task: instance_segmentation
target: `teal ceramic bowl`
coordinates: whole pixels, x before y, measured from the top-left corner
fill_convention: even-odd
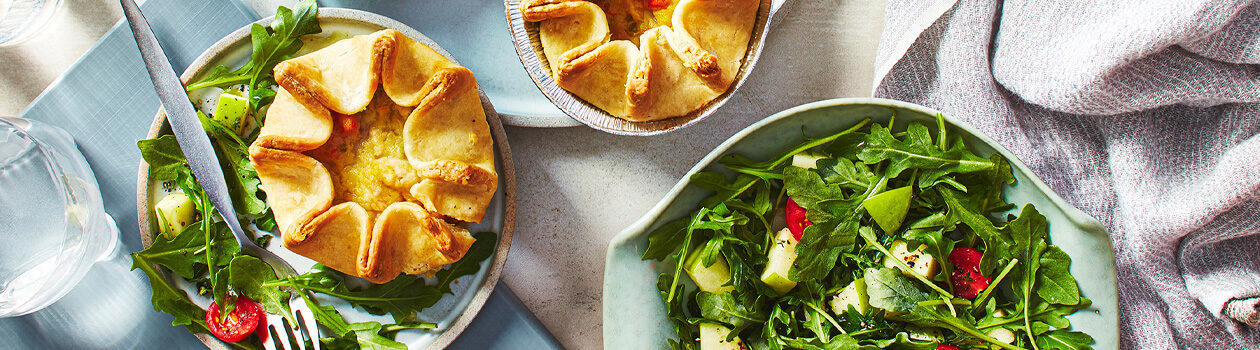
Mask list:
[[[674,266],[672,262],[645,261],[640,259],[647,246],[648,234],[659,225],[689,215],[710,192],[688,184],[690,175],[700,171],[726,171],[717,161],[724,154],[737,153],[756,159],[770,158],[804,141],[805,136],[827,135],[847,128],[866,117],[877,123],[887,123],[891,109],[896,110],[898,126],[914,121],[930,125],[935,124],[936,110],[900,101],[870,98],[847,98],[810,103],[782,111],[746,128],[720,145],[688,172],[655,207],[633,225],[617,235],[608,248],[604,279],[603,308],[603,334],[605,349],[659,349],[668,347],[666,340],[677,337],[666,318],[665,307],[655,286],[658,274]],[[1005,189],[1007,200],[1019,207],[1030,202],[1049,220],[1051,240],[1073,258],[1071,272],[1078,280],[1083,294],[1094,301],[1092,307],[1069,316],[1074,329],[1084,331],[1095,337],[1095,349],[1116,349],[1118,345],[1117,289],[1114,258],[1110,238],[1099,222],[1068,204],[1050,189],[1010,152],[970,126],[945,116],[945,121],[965,135],[967,144],[983,157],[996,152],[1010,160],[1017,183]]]

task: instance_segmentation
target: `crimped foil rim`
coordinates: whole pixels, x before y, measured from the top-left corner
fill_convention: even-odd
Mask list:
[[[702,107],[683,116],[648,122],[634,122],[617,118],[559,87],[550,74],[550,67],[544,55],[538,35],[538,24],[526,22],[520,10],[520,0],[505,0],[506,14],[515,47],[522,64],[530,77],[545,96],[563,112],[574,119],[592,128],[613,134],[637,136],[648,136],[666,133],[692,125],[710,116],[723,105],[744,82],[746,77],[753,69],[761,53],[773,14],[772,9],[772,0],[761,0],[750,41],[750,45],[732,85],[724,92]]]

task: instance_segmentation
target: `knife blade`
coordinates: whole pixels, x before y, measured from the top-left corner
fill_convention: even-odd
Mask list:
[[[144,16],[133,0],[121,0],[123,10],[164,110],[171,128],[194,176],[217,211],[233,232],[242,248],[254,246],[253,242],[243,238],[243,231],[237,218],[218,158],[194,108],[187,95],[183,83],[176,74]]]

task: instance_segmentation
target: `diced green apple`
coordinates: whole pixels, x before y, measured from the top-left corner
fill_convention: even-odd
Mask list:
[[[986,335],[1004,343],[1011,344],[1015,341],[1016,338],[1014,333],[1010,330],[1005,328],[996,328],[987,332]]]
[[[727,263],[723,256],[719,254],[711,266],[704,266],[703,261],[700,257],[703,246],[697,248],[689,254],[689,258],[685,262],[684,269],[701,291],[717,294],[725,293],[735,289],[728,283],[731,279],[731,274]]]
[[[893,269],[899,269],[897,265],[893,259],[898,259],[906,263],[912,271],[930,280],[940,271],[940,264],[933,256],[925,252],[926,245],[921,245],[911,252],[906,241],[895,240],[889,249],[892,256],[884,258],[884,266]],[[908,271],[901,270],[903,274],[909,277],[913,277]]]
[[[741,350],[744,348],[740,337],[735,337],[729,341],[727,339],[730,334],[731,330],[724,326],[718,324],[707,322],[699,323],[700,331],[700,336],[701,350]]]
[[[832,297],[830,304],[833,313],[837,315],[841,315],[847,312],[848,308],[853,307],[859,314],[866,314],[870,307],[866,284],[863,277],[855,280],[848,285],[838,294]]]
[[[761,276],[761,280],[780,295],[785,294],[796,286],[797,282],[791,280],[788,276],[794,262],[797,256],[795,249],[798,242],[787,228],[785,228],[777,233],[768,255],[768,262]]]
[[[211,118],[238,133],[243,130],[248,112],[248,99],[240,90],[225,90],[218,98],[216,108],[214,113]]]
[[[885,232],[892,233],[896,231],[902,223],[907,213],[913,192],[911,186],[905,186],[880,193],[863,201],[863,206],[871,217]]]
[[[809,169],[813,169],[817,168],[817,161],[824,158],[823,156],[809,154],[807,153],[799,153],[792,156],[792,165],[796,167],[804,168]]]
[[[196,214],[195,205],[187,194],[177,192],[168,194],[160,200],[154,207],[160,233],[167,239],[172,239],[193,221]]]

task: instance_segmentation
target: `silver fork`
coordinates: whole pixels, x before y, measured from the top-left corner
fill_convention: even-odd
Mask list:
[[[279,278],[287,278],[296,275],[294,268],[278,256],[256,245],[243,230],[237,218],[218,159],[180,80],[175,73],[145,18],[133,0],[121,0],[121,4],[158,95],[166,112],[170,126],[186,158],[195,178],[232,232],[244,253],[259,258],[271,266]],[[292,313],[289,317],[268,314],[267,319],[267,336],[262,341],[268,350],[320,350],[318,326],[313,314],[300,291],[290,290],[291,298],[288,303]]]

